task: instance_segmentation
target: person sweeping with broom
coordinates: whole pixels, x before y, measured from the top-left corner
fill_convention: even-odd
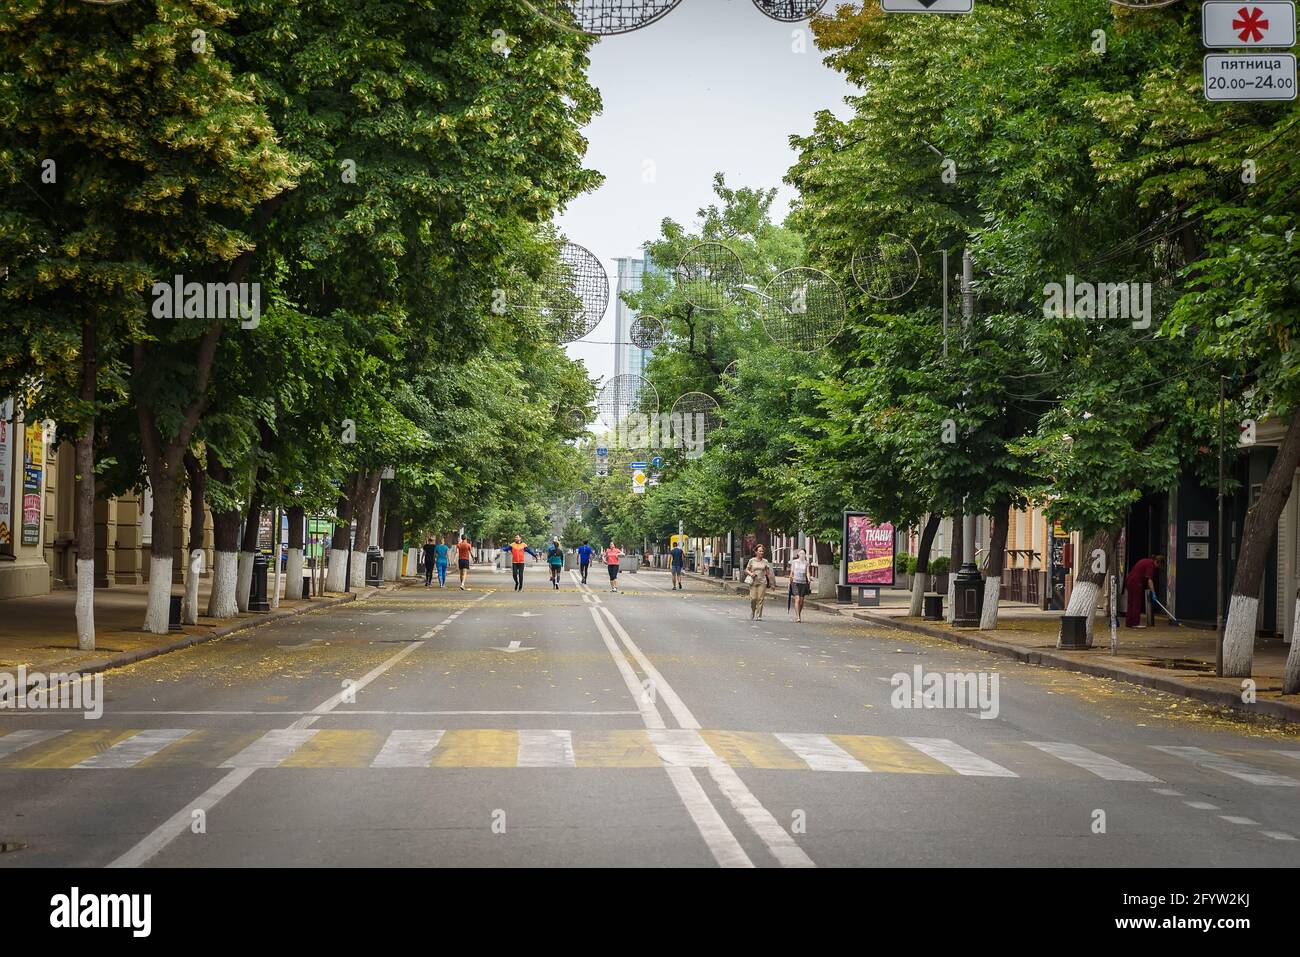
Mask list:
[[[1140,621],[1145,606],[1145,598],[1148,587],[1154,598],[1156,591],[1155,579],[1158,569],[1162,568],[1165,560],[1162,554],[1140,559],[1130,571],[1125,581],[1125,590],[1127,595],[1125,627],[1142,628],[1148,627]]]

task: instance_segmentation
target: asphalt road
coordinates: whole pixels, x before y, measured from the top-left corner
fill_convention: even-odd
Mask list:
[[[761,622],[750,622],[748,602],[697,580],[672,592],[665,573],[624,574],[624,594],[611,594],[603,565],[594,567],[587,587],[568,572],[557,592],[540,564],[528,567],[526,591],[513,593],[508,575],[476,567],[469,592],[412,586],[157,658],[106,675],[104,715],[93,722],[69,712],[0,712],[0,840],[26,846],[0,856],[0,867],[78,866],[898,866],[1296,866],[1300,852],[1300,740],[1281,725],[1243,722],[1159,692],[1014,663],[983,653],[811,611],[796,625],[775,596]],[[892,678],[983,673],[988,697],[983,704],[896,690]]]

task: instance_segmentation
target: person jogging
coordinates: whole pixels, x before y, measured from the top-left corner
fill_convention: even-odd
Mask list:
[[[1158,554],[1151,557],[1143,558],[1136,562],[1126,578],[1125,589],[1127,594],[1125,627],[1146,628],[1145,624],[1141,623],[1141,617],[1145,604],[1145,598],[1147,589],[1156,594],[1155,579],[1157,570],[1164,566],[1164,555]]]
[[[446,545],[443,537],[440,535],[435,550],[436,567],[440,588],[445,588],[450,548]]]
[[[460,580],[460,590],[467,590],[467,579],[471,563],[472,545],[466,536],[462,534],[456,546],[458,557],[458,565]]]
[[[586,583],[590,563],[594,550],[590,545],[588,540],[584,540],[582,545],[577,549],[582,583]]]
[[[516,535],[513,542],[503,547],[502,551],[509,551],[512,563],[512,571],[515,591],[522,591],[523,585],[525,562],[525,555],[530,555],[536,558],[536,552],[523,542],[521,536]]]
[[[564,551],[557,538],[547,547],[546,557],[550,572],[550,579],[554,589],[559,590],[559,583],[564,561]]]
[[[684,564],[684,551],[679,543],[671,549],[671,566],[672,590],[682,590],[681,578]]]
[[[604,554],[608,568],[608,572],[611,586],[611,592],[618,592],[617,582],[617,578],[619,571],[619,563],[622,552],[612,540]]]
[[[429,535],[426,542],[422,547],[422,556],[425,573],[425,587],[430,587],[435,568],[436,562],[437,546],[433,535]]]

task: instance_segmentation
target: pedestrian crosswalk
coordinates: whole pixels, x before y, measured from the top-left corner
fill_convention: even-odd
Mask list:
[[[551,729],[407,729],[390,731],[306,728],[255,730],[154,728],[99,730],[18,729],[0,733],[0,771],[24,769],[273,768],[524,768],[729,768],[889,774],[919,774],[1006,779],[1067,774],[1113,782],[1166,783],[1173,777],[1201,774],[1263,787],[1300,786],[1300,767],[1291,751],[1220,752],[1192,746],[1131,746],[1123,756],[1068,742],[990,740],[969,745],[934,737],[674,729],[565,730]]]

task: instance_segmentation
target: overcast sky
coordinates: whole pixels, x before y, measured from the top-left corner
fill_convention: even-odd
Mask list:
[[[806,23],[788,24],[768,19],[748,0],[685,0],[661,20],[633,33],[599,39],[592,50],[590,78],[602,95],[603,111],[584,132],[590,142],[586,163],[606,176],[603,187],[574,201],[557,221],[569,239],[592,250],[610,275],[611,303],[600,325],[584,341],[569,345],[569,354],[584,361],[591,376],[613,375],[615,258],[639,255],[640,246],[658,235],[660,221],[667,216],[689,226],[696,222],[696,211],[712,201],[712,174],[723,171],[730,186],[780,187],[776,217],[783,217],[794,192],[780,181],[796,158],[787,137],[810,132],[816,110],[829,109],[843,117],[849,112],[842,99],[854,89],[822,63]]]

